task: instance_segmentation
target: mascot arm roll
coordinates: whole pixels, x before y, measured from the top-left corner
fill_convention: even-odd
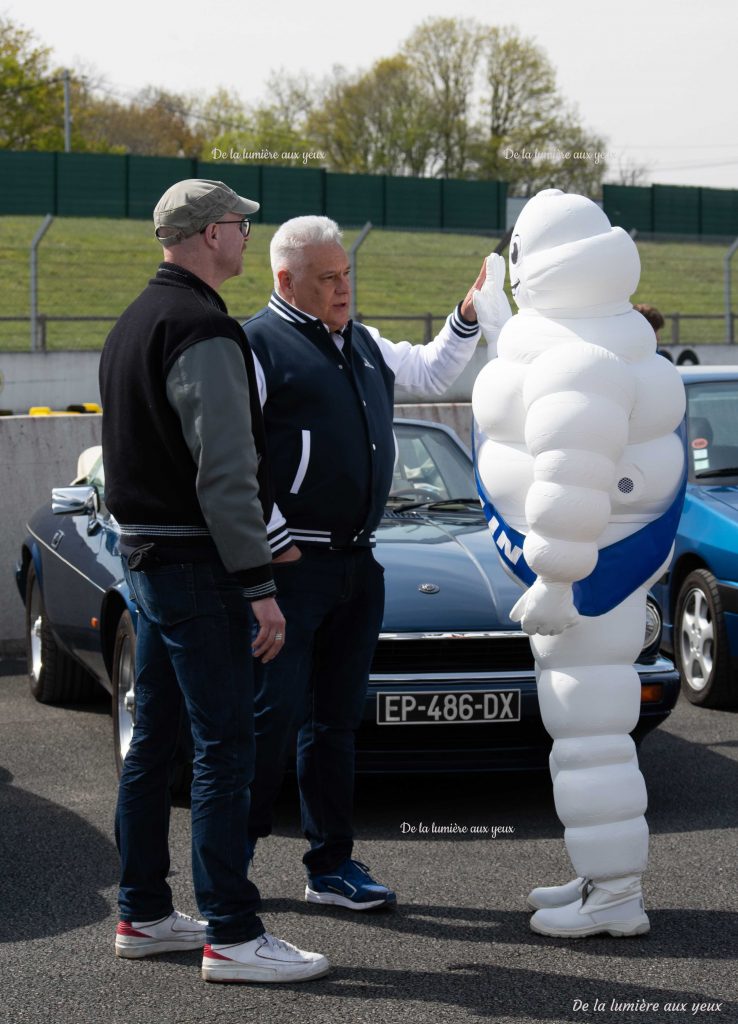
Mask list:
[[[611,515],[611,492],[617,467],[628,440],[628,420],[636,388],[622,362],[597,346],[582,343],[560,346],[535,360],[523,389],[526,408],[525,443],[534,460],[533,481],[526,496],[525,515],[529,528],[524,545],[524,556],[538,578],[510,612],[528,634],[557,635],[580,618],[573,604],[572,583],[589,575],[598,561],[599,541]]]

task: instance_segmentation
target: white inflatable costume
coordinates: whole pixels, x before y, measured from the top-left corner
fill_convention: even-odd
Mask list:
[[[511,289],[520,312],[508,320],[499,336],[497,356],[479,373],[473,392],[473,409],[479,432],[476,469],[493,538],[507,567],[528,587],[510,614],[532,638],[542,719],[554,741],[550,762],[557,813],[565,826],[565,843],[578,878],[566,885],[535,889],[530,896],[533,930],[553,936],[632,935],[649,931],[639,883],[647,862],[646,789],[630,734],[640,715],[640,682],[633,665],[644,641],[646,591],[668,566],[683,496],[685,458],[679,429],[686,408],[682,381],[671,362],[657,355],[654,331],[628,301],[639,280],[640,262],[632,239],[587,198],[550,189],[537,194],[521,211],[510,245]],[[474,298],[482,327],[499,315],[502,261],[497,257],[487,272],[490,280]]]

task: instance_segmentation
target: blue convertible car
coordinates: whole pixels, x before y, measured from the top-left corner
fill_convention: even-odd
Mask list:
[[[520,591],[500,565],[475,493],[470,455],[449,428],[427,422],[397,420],[398,456],[392,490],[378,535],[378,558],[386,568],[387,596],[384,623],[376,650],[364,718],[357,741],[358,767],[364,771],[442,772],[545,768],[550,744],[539,715],[529,638],[507,616]],[[105,508],[103,467],[100,448],[82,453],[77,481],[54,490],[51,503],[37,511],[29,521],[16,577],[26,606],[26,631],[32,695],[42,702],[79,700],[100,684],[112,694],[115,756],[119,767],[126,752],[135,718],[134,652],[135,614],[122,576],[116,525]],[[659,655],[661,617],[657,604],[650,600],[638,672],[642,682],[642,713],[634,736],[638,739],[666,718],[678,697],[678,676],[671,663]]]
[[[733,707],[738,705],[738,367],[700,366],[680,369],[686,390],[689,475],[684,509],[677,534],[674,558],[668,575],[654,590],[664,609],[666,621],[663,642],[665,650],[673,653],[681,675],[683,693],[691,702],[709,707]]]

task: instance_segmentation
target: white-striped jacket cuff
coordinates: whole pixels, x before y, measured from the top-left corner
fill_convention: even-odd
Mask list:
[[[449,316],[447,321],[451,329],[459,336],[465,339],[472,338],[480,333],[480,328],[478,322],[471,322],[466,320],[461,313],[461,303],[460,303]]]

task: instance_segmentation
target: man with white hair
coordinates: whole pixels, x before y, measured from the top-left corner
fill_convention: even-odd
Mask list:
[[[293,218],[276,231],[270,249],[274,289],[268,305],[244,325],[253,350],[269,448],[276,502],[269,529],[279,601],[288,623],[284,649],[274,661],[257,665],[255,698],[257,751],[249,827],[249,857],[253,857],[255,842],[271,833],[273,805],[297,729],[297,765],[303,831],[311,846],[303,858],[307,873],[306,900],[363,911],[397,902],[391,889],[373,880],[366,866],[353,859],[354,734],[360,723],[372,658],[382,621],[384,597],[383,570],[373,556],[374,536],[391,484],[396,451],[392,425],[394,383],[416,393],[439,395],[450,386],[470,360],[480,335],[472,298],[485,279],[484,263],[475,284],[450,315],[435,340],[426,346],[387,341],[375,329],[350,321],[350,266],[337,223],[323,216]]]

